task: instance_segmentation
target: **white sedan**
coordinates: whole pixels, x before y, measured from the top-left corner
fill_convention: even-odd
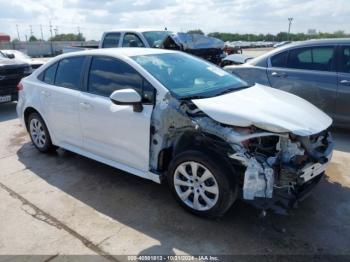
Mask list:
[[[175,197],[182,206],[194,214],[210,217],[222,216],[239,196],[247,201],[264,202],[264,209],[271,205],[284,193],[291,201],[295,201],[318,182],[330,160],[332,151],[332,140],[327,130],[332,122],[331,118],[306,101],[291,94],[256,84],[252,86],[212,64],[182,52],[146,48],[124,48],[120,49],[102,49],[71,53],[58,56],[21,81],[17,109],[20,120],[29,132],[32,142],[39,151],[46,152],[61,147],[133,174],[160,183],[166,177]]]

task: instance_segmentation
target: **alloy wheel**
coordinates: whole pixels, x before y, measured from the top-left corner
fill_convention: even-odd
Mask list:
[[[33,118],[30,122],[30,134],[34,143],[37,147],[42,148],[45,146],[46,142],[46,134],[42,124],[41,121],[35,118]]]
[[[200,211],[205,211],[211,209],[217,203],[219,195],[219,187],[217,182],[214,176],[208,168],[201,164],[193,161],[181,163],[176,169],[173,178],[174,186],[177,194],[181,200],[183,202],[192,209]]]

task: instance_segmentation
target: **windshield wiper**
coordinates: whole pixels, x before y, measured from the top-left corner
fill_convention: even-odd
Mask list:
[[[236,91],[238,91],[242,89],[244,89],[250,87],[248,84],[247,86],[243,86],[239,87],[229,88],[223,91],[218,93],[219,94],[215,94],[218,95],[216,96],[221,95],[229,93]]]
[[[182,99],[186,99],[184,100],[191,99],[201,99],[208,98],[208,96],[205,96],[195,95],[193,96],[188,96],[180,98]]]

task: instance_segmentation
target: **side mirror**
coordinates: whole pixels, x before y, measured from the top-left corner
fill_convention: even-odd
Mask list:
[[[118,105],[132,105],[134,110],[134,112],[142,112],[143,108],[141,101],[141,96],[133,89],[123,89],[121,90],[117,90],[113,92],[110,96],[111,101],[115,104]]]
[[[15,57],[15,55],[13,54],[7,54],[6,56],[10,59],[14,59]]]

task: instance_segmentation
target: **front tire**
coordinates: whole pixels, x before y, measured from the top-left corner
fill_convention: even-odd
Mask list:
[[[173,194],[180,205],[193,214],[206,217],[220,217],[228,210],[236,199],[237,191],[237,184],[234,178],[235,173],[230,173],[231,169],[217,156],[213,154],[205,154],[199,151],[187,151],[176,156],[170,165],[168,175],[168,182]]]
[[[28,130],[31,140],[36,148],[41,152],[45,153],[53,151],[55,148],[52,143],[50,135],[46,125],[44,121],[41,116],[37,113],[32,113],[28,118]]]

